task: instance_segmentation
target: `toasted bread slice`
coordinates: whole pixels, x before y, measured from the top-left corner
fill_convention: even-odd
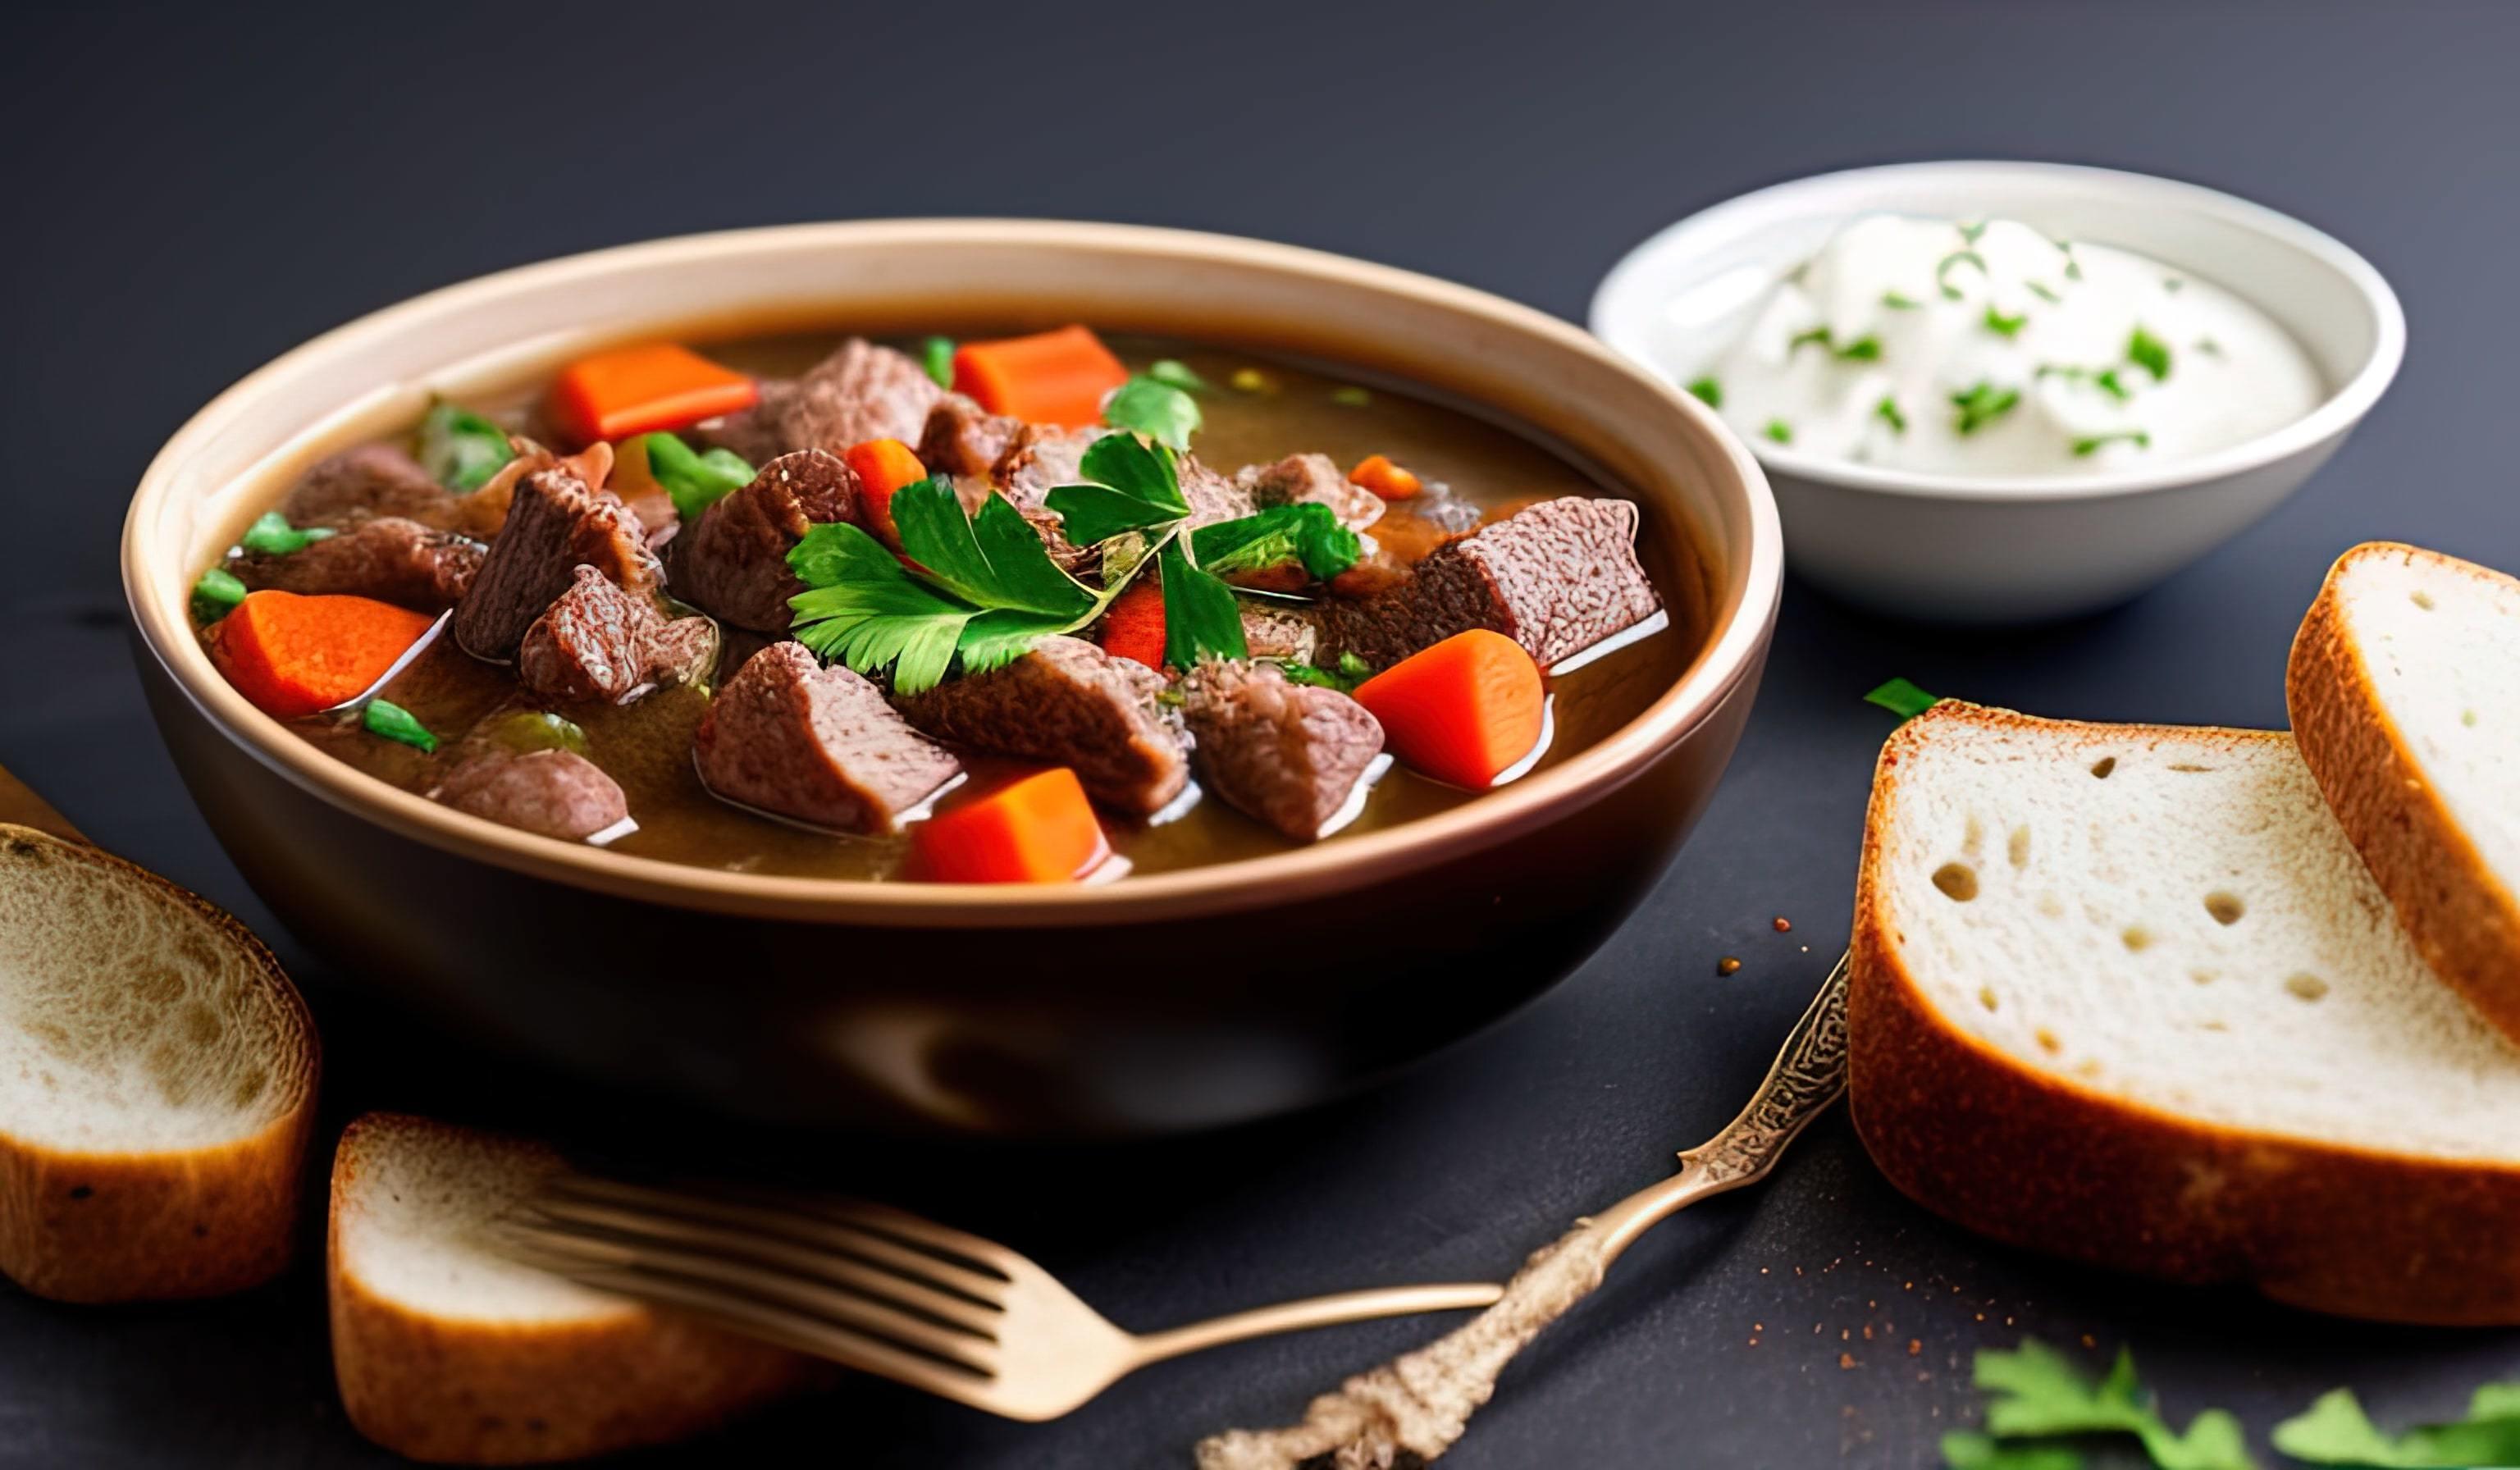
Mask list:
[[[2520,581],[2469,562],[2404,545],[2372,542],[2351,550],[2335,563],[2296,637],[2287,676],[2288,706],[2300,750],[2338,820],[2432,967],[2503,1032],[2520,1039]]]
[[[1910,722],[1884,746],[1869,812],[1853,936],[1851,1098],[1858,1133],[1884,1173],[1912,1198],[1964,1225],[2019,1246],[2186,1282],[2247,1281],[2280,1301],[2341,1314],[2428,1323],[2520,1323],[2520,1049],[2432,977],[2329,812],[2287,736],[2277,733],[2074,724],[1946,702]]]
[[[332,1342],[338,1385],[350,1420],[368,1438],[405,1456],[441,1463],[511,1464],[570,1459],[678,1439],[803,1382],[807,1359],[509,1261],[490,1246],[487,1231],[498,1216],[527,1194],[561,1160],[541,1146],[405,1116],[369,1113],[347,1127],[336,1152],[328,1238]]]
[[[67,1301],[101,1302],[213,1296],[256,1285],[279,1273],[290,1258],[318,1069],[317,1038],[301,1000],[267,950],[230,914],[165,880],[87,845],[0,823],[0,1270],[32,1293]]]

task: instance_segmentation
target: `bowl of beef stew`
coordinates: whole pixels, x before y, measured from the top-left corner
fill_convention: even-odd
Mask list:
[[[275,361],[202,410],[152,463],[127,520],[123,568],[151,704],[194,796],[258,894],[343,973],[519,1057],[771,1119],[993,1135],[1122,1136],[1222,1125],[1330,1097],[1496,1020],[1580,964],[1654,881],[1709,796],[1746,717],[1774,621],[1781,556],[1773,505],[1756,465],[1702,408],[1555,320],[1464,288],[1288,246],[1148,228],[1006,221],[879,221],[744,231],[630,246],[492,275],[356,321]]]

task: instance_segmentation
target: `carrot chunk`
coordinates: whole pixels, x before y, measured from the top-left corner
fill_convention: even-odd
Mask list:
[[[1422,482],[1418,475],[1393,462],[1387,456],[1377,453],[1362,461],[1348,472],[1348,479],[1386,501],[1406,500],[1421,492]]]
[[[1487,629],[1472,629],[1425,648],[1367,681],[1353,694],[1383,726],[1388,747],[1401,762],[1436,780],[1474,789],[1489,786],[1498,776],[1528,756],[1538,743],[1545,725],[1545,691],[1541,671],[1525,649],[1511,639]]]
[[[1128,380],[1128,370],[1091,331],[1081,325],[1026,336],[967,343],[953,355],[954,389],[975,399],[987,411],[1048,425],[1082,428],[1099,421],[1104,396]]]
[[[858,478],[868,528],[897,554],[901,542],[889,508],[892,496],[900,489],[928,478],[927,470],[910,447],[895,439],[881,438],[856,444],[845,451],[844,459]]]
[[[1165,662],[1166,627],[1161,584],[1141,577],[1114,599],[1104,615],[1101,646],[1112,656],[1132,659],[1159,671]]]
[[[1108,856],[1107,842],[1074,771],[1060,766],[1022,778],[979,799],[939,814],[913,827],[914,844],[921,869],[933,880],[951,882],[1066,882],[1082,877]]]
[[[340,704],[371,689],[435,621],[429,615],[356,596],[302,596],[275,589],[250,592],[211,632],[210,652],[233,686],[256,706],[281,719],[298,718]]]
[[[578,443],[618,439],[634,434],[682,428],[699,421],[751,407],[759,394],[753,379],[709,361],[676,343],[649,343],[607,350],[573,362],[555,379],[546,407],[553,422]]]

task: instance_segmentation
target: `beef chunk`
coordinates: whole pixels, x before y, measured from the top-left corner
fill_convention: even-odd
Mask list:
[[[1110,430],[1095,427],[1073,429],[1055,426],[1021,424],[989,471],[998,490],[1019,511],[1042,510],[1051,489],[1084,481],[1082,462],[1086,450]]]
[[[428,612],[440,611],[460,601],[482,562],[486,548],[477,541],[396,515],[358,521],[345,530],[287,555],[245,553],[232,559],[227,568],[251,590],[274,589],[305,595],[353,594]]]
[[[1190,522],[1193,527],[1253,514],[1255,507],[1250,491],[1207,468],[1192,456],[1185,454],[1177,457],[1177,473],[1184,496],[1192,509]]]
[[[367,443],[331,456],[311,468],[278,509],[293,525],[345,527],[377,517],[401,517],[434,527],[445,528],[458,498],[432,478],[411,455],[396,446]]]
[[[575,568],[588,565],[625,592],[641,597],[654,590],[660,577],[638,519],[615,496],[592,488],[563,463],[523,476],[518,486],[504,526],[456,610],[453,629],[460,646],[476,657],[500,661],[514,656],[527,629],[573,584]]]
[[[622,701],[637,691],[658,685],[703,679],[718,643],[714,624],[704,616],[667,620],[647,595],[625,593],[591,566],[578,566],[572,584],[526,631],[518,649],[517,668],[522,686],[538,694],[558,699]]]
[[[725,799],[832,829],[886,835],[896,829],[898,814],[922,801],[960,772],[954,755],[911,727],[873,684],[843,666],[823,667],[803,646],[791,641],[770,645],[755,654],[717,695],[696,735],[695,750],[699,777],[711,791]]]
[[[1633,553],[1638,508],[1624,500],[1567,497],[1540,503],[1435,550],[1404,581],[1362,601],[1322,603],[1326,653],[1354,652],[1377,668],[1469,628],[1489,628],[1516,639],[1545,669],[1658,612],[1662,604]]]
[[[458,810],[519,829],[566,840],[585,840],[619,824],[627,818],[626,797],[611,778],[586,758],[563,748],[520,753],[491,748],[466,761],[450,773],[432,793],[435,799]]]
[[[788,568],[788,556],[811,524],[858,520],[859,484],[855,473],[835,455],[816,448],[781,456],[763,465],[752,482],[719,500],[675,539],[672,583],[675,594],[731,625],[767,633],[783,633],[791,623],[788,599],[805,589]]]
[[[1251,656],[1312,662],[1318,643],[1318,629],[1306,612],[1289,605],[1268,603],[1251,600],[1241,600],[1239,612],[1247,649]]]
[[[968,397],[949,393],[931,408],[915,449],[927,470],[957,477],[987,477],[1025,427],[1021,419],[989,413]]]
[[[1069,766],[1095,800],[1118,812],[1145,817],[1161,809],[1183,790],[1189,778],[1186,740],[1176,721],[1155,698],[1165,686],[1162,677],[1132,660],[1113,658],[1089,642],[1059,637],[1045,639],[1023,657],[995,670],[954,679],[929,690],[895,700],[912,724],[942,740],[980,751]]]
[[[1258,510],[1287,504],[1317,503],[1327,506],[1345,526],[1362,531],[1384,515],[1384,503],[1371,491],[1352,482],[1326,454],[1293,454],[1272,464],[1246,466],[1235,476],[1235,484]]]
[[[945,393],[918,362],[897,351],[852,337],[798,379],[763,380],[755,407],[699,428],[699,436],[709,443],[731,449],[755,465],[793,451],[816,448],[837,455],[855,444],[879,437],[917,444],[930,410]]]
[[[1344,806],[1383,745],[1383,731],[1374,717],[1353,698],[1334,690],[1293,683],[1273,665],[1237,661],[1205,661],[1184,680],[1185,710],[1195,743],[1196,766],[1205,788],[1235,807],[1297,841],[1312,841]]]

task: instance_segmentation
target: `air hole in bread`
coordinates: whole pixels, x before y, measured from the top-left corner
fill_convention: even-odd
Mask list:
[[[2007,842],[2007,857],[2014,868],[2025,868],[2029,858],[2031,835],[2028,826],[2019,826],[2010,831]]]
[[[2199,764],[2187,763],[2174,763],[2166,768],[2173,773],[2203,774],[2212,772],[2215,768]]]
[[[1975,869],[1964,863],[1952,862],[1940,867],[1932,875],[1931,880],[1936,888],[1956,902],[1970,902],[1977,896],[1979,885]]]
[[[2122,942],[2130,952],[2140,952],[2149,947],[2152,942],[2152,937],[2148,930],[2139,925],[2126,927],[2121,936]]]
[[[1991,1013],[1999,1010],[1999,998],[1991,986],[1981,986],[1978,992],[1978,1000],[1983,1008]]]
[[[2097,779],[2107,779],[2113,772],[2117,764],[2115,756],[2102,758],[2091,767],[2091,774]]]
[[[2328,992],[2328,984],[2318,976],[2307,972],[2296,972],[2284,981],[2285,990],[2305,1002],[2316,1002],[2321,1000]]]
[[[2243,903],[2237,896],[2226,890],[2217,890],[2205,895],[2204,906],[2209,913],[2218,923],[2228,926],[2236,922],[2243,916],[2245,910]]]
[[[2418,589],[2409,594],[2410,600],[2414,605],[2425,610],[2433,610],[2436,606],[2435,601],[2427,591]]]

